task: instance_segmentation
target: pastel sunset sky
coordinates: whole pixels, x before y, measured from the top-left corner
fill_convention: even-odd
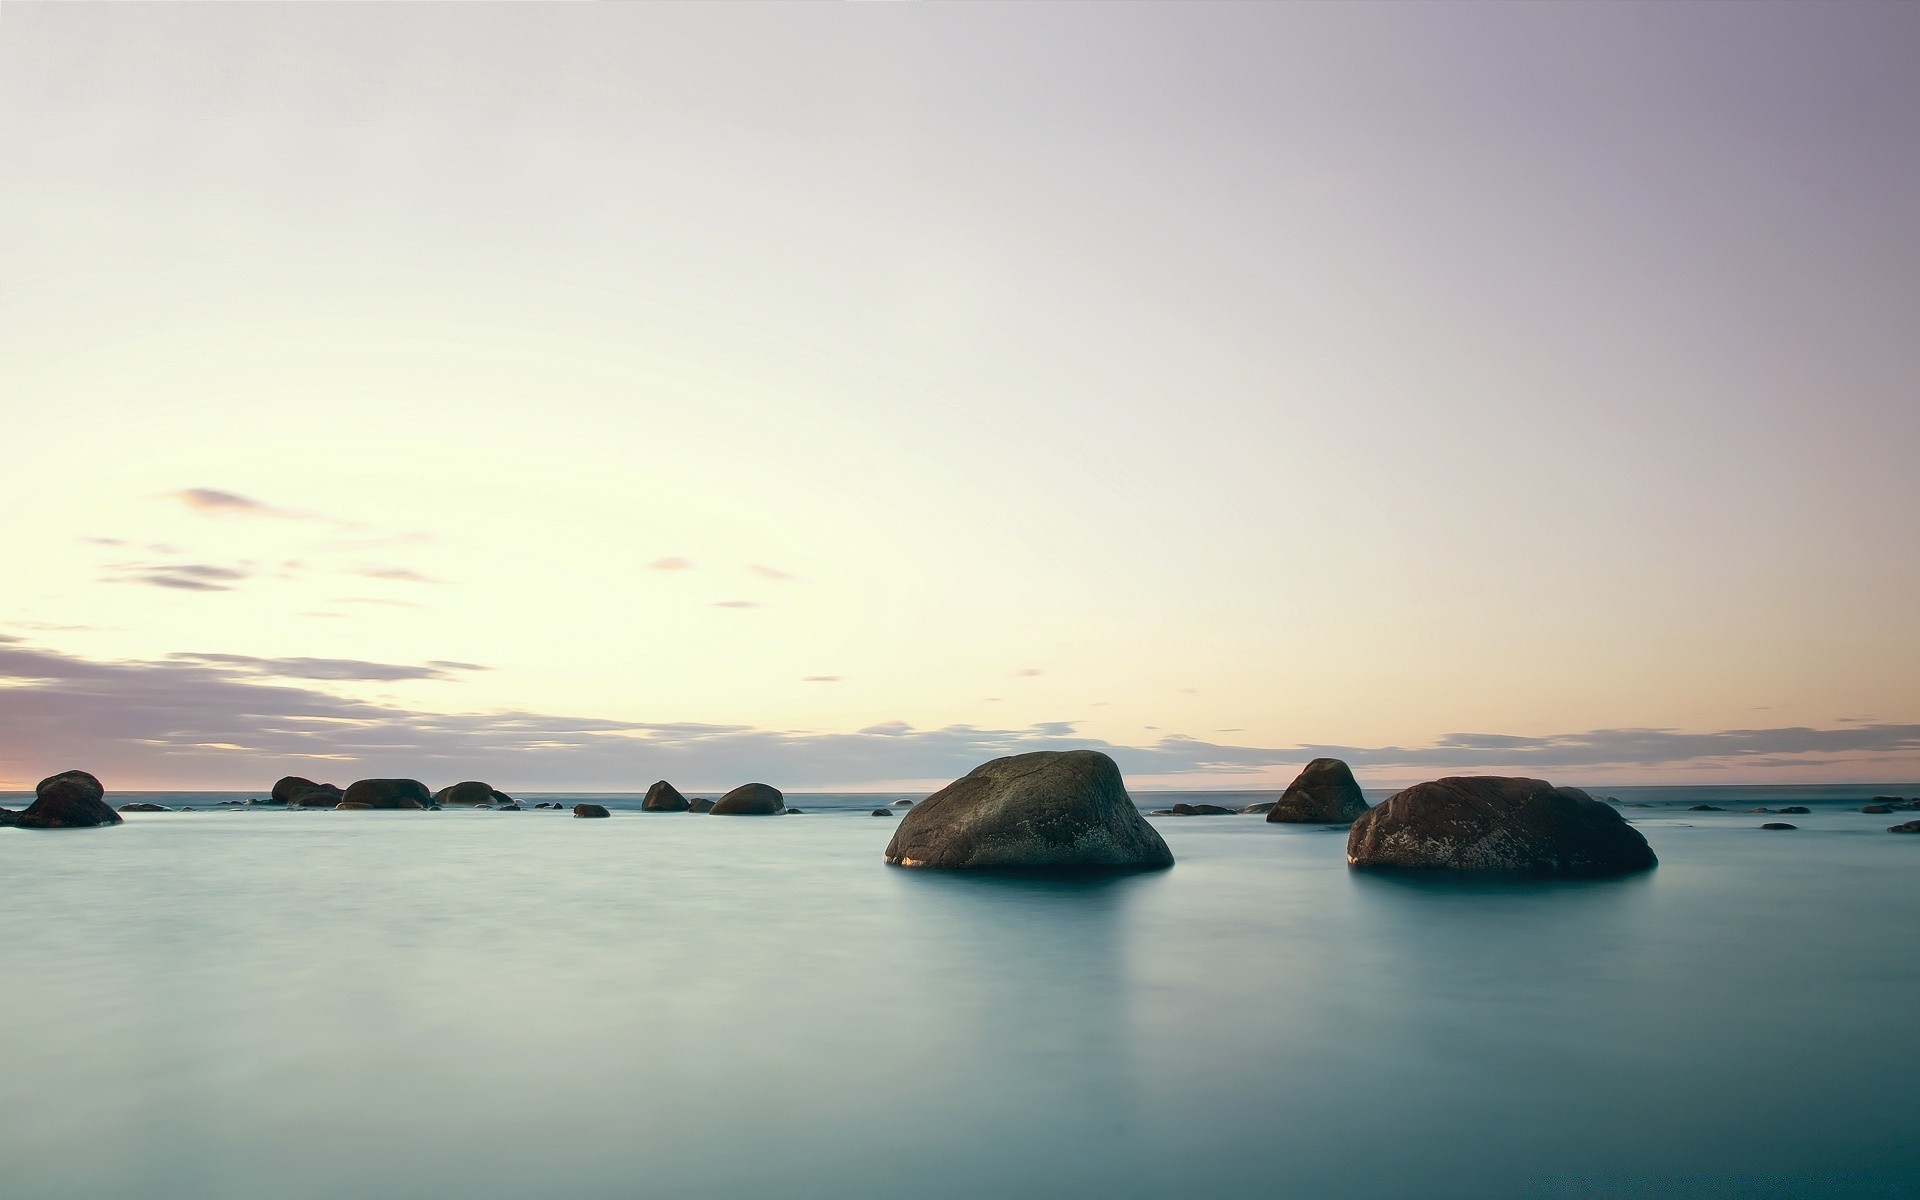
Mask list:
[[[1489,769],[1580,783],[1920,779],[1920,5],[117,6],[4,4],[0,31],[0,788],[83,766],[116,787],[266,787],[276,776],[479,778],[510,788],[878,787],[939,784],[1000,753],[1088,745],[1110,749],[1134,786],[1272,787],[1324,752],[1378,784]]]

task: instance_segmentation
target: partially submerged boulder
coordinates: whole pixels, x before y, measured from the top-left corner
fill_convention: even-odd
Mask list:
[[[423,783],[412,779],[367,779],[357,781],[348,788],[336,807],[342,809],[400,809],[423,810],[434,802],[434,798]]]
[[[1805,806],[1787,806],[1779,809],[1778,813],[1784,815],[1810,815],[1811,809]]]
[[[1887,815],[1895,811],[1893,807],[1885,804],[1870,804],[1862,807],[1859,811],[1864,814],[1877,815]],[[1904,803],[1900,807],[1904,808]]]
[[[36,798],[25,810],[5,813],[4,823],[27,829],[87,828],[121,824],[124,818],[104,801],[104,789],[96,777],[84,771],[72,770],[43,779],[36,787]]]
[[[876,808],[871,811],[870,815],[877,817],[892,817],[896,815],[891,808]]]
[[[328,784],[310,784],[305,790],[296,790],[287,795],[284,802],[290,808],[333,808],[338,806],[344,794],[338,787]],[[276,794],[281,789],[277,783]]]
[[[332,794],[333,800],[325,804],[308,805],[314,807],[329,807],[338,802],[342,790],[332,784],[321,784],[304,777],[284,776],[274,784],[269,798],[273,804],[290,804],[298,797],[318,791]]]
[[[710,808],[711,815],[777,815],[785,809],[783,794],[778,790],[763,783],[749,783],[731,790]]]
[[[1451,777],[1407,787],[1361,815],[1352,825],[1346,852],[1353,867],[1431,869],[1565,877],[1593,877],[1625,874],[1655,867],[1657,859],[1644,836],[1610,807],[1576,788],[1557,787],[1538,779],[1503,777]]]
[[[431,802],[445,807],[458,806],[501,806],[515,804],[513,798],[495,789],[489,784],[478,781],[464,781],[442,789],[432,795]]]
[[[1248,805],[1238,810],[1241,815],[1255,815],[1268,813],[1275,807],[1276,801],[1265,801]]]
[[[1763,830],[1774,831],[1790,831],[1797,830],[1798,827],[1794,824],[1782,822],[1771,822],[1764,823],[1759,827]]]
[[[710,813],[716,805],[711,799],[697,798],[690,801],[688,812],[693,813]]]
[[[1145,821],[1127,793],[1119,771],[1111,758],[1094,750],[1034,752],[988,761],[907,811],[884,853],[886,863],[905,867],[1030,869],[1035,868],[1149,869],[1172,866],[1173,856],[1160,835]]]
[[[1349,824],[1368,810],[1368,805],[1347,764],[1340,759],[1318,758],[1308,764],[1267,812],[1266,819],[1271,823]]]
[[[1235,815],[1235,810],[1230,808],[1212,804],[1191,804],[1182,802],[1174,804],[1168,811],[1168,815],[1182,816],[1205,815]]]
[[[118,811],[123,813],[130,812],[152,813],[159,812],[170,812],[174,810],[169,807],[149,802],[135,802],[119,806]]]
[[[689,810],[689,802],[669,781],[660,780],[651,785],[646,794],[642,806],[643,811],[656,811],[683,812]]]
[[[1920,834],[1920,820],[1914,820],[1888,827],[1888,832],[1899,834]]]
[[[610,816],[609,810],[599,804],[587,803],[578,803],[573,808],[572,815],[577,818],[605,818]]]

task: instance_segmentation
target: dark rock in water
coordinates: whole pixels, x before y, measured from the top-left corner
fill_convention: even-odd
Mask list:
[[[784,815],[804,815],[804,811],[793,807],[789,807],[784,810]]]
[[[1247,815],[1263,814],[1269,812],[1275,805],[1277,801],[1265,801],[1248,805],[1238,810],[1240,814]]]
[[[314,784],[306,789],[293,791],[284,799],[288,808],[332,808],[338,805],[344,794],[340,789],[332,785],[322,784]]]
[[[760,783],[749,783],[731,790],[710,808],[711,815],[777,815],[785,808],[783,794],[773,787]]]
[[[1896,796],[1875,796],[1870,799],[1869,803],[1878,804],[1900,805],[1905,803],[1903,798]]]
[[[1770,814],[1773,810],[1766,807],[1758,807],[1748,810],[1752,813],[1757,814]]]
[[[1142,869],[1171,867],[1174,858],[1161,837],[1143,818],[1129,796],[1114,760],[1094,750],[1033,752],[989,761],[919,803],[906,813],[884,853],[887,863],[907,867],[1015,869],[1048,868]]]
[[[374,806],[368,803],[357,802],[351,803],[343,802],[334,806],[334,811],[370,811]]]
[[[1799,827],[1790,823],[1780,822],[1763,823],[1760,827],[1762,830],[1781,831],[1788,831],[1795,830]]]
[[[1859,811],[1864,814],[1879,815],[1887,815],[1895,811],[1892,807],[1882,804],[1870,804],[1862,807]],[[1900,806],[1904,808],[1904,804]]]
[[[412,779],[366,779],[357,781],[348,787],[337,808],[397,809],[423,810],[436,800],[423,783]]]
[[[516,803],[509,802],[495,806],[498,811],[522,811],[524,807]]]
[[[714,807],[714,802],[708,799],[697,798],[690,801],[688,812],[693,813],[709,813]]]
[[[1147,816],[1169,816],[1174,815],[1172,809],[1168,808],[1148,810]]]
[[[1368,806],[1347,764],[1338,759],[1320,758],[1309,763],[1283,793],[1266,815],[1267,821],[1273,823],[1349,823],[1368,810]]]
[[[1234,810],[1222,806],[1210,804],[1198,804],[1176,803],[1170,811],[1170,815],[1190,816],[1195,815],[1234,815]]]
[[[333,785],[317,783],[303,777],[290,776],[282,778],[274,784],[271,793],[271,798],[274,802],[284,804],[289,802],[296,796],[319,789],[332,792],[336,798],[341,794],[341,790]]]
[[[642,807],[643,811],[660,811],[683,812],[689,810],[689,802],[669,781],[661,780],[651,785],[646,794]]]
[[[901,798],[891,802],[891,807],[900,808],[909,808],[913,806],[915,802],[913,800]]]
[[[169,812],[174,810],[166,806],[147,802],[136,802],[120,806],[118,810],[123,813],[128,812]]]
[[[436,803],[431,803],[426,806],[426,811],[443,811],[443,806]]]
[[[1889,827],[1888,832],[1893,833],[1903,833],[1920,834],[1920,820],[1913,820]]]
[[[1360,816],[1352,825],[1347,848],[1348,864],[1364,868],[1422,868],[1562,877],[1593,877],[1625,874],[1655,867],[1658,861],[1643,835],[1611,808],[1576,788],[1556,787],[1543,780],[1507,777],[1452,777],[1416,785],[1397,793]]]
[[[1778,813],[1784,815],[1809,815],[1811,810],[1807,807],[1803,806],[1789,806],[1778,809]]]
[[[610,816],[609,811],[601,805],[589,803],[579,803],[574,806],[572,815],[577,818],[605,818]]]
[[[1690,807],[1689,811],[1697,811],[1701,812],[1712,811],[1725,811],[1722,807],[1707,804],[1697,804]]]
[[[7,812],[0,821],[24,829],[90,828],[124,823],[123,819],[104,799],[104,789],[97,779],[88,772],[74,770],[43,779],[36,787],[36,798],[27,808],[18,812]]]
[[[889,808],[877,808],[872,810],[870,815],[878,817],[894,817],[896,814]]]
[[[444,806],[502,806],[515,803],[512,798],[483,782],[475,781],[464,781],[442,789],[432,795],[430,802]]]

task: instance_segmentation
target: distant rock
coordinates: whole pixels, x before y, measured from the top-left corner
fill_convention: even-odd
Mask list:
[[[1350,829],[1347,851],[1349,865],[1364,868],[1420,868],[1562,877],[1598,877],[1631,873],[1655,867],[1658,861],[1643,835],[1613,809],[1574,787],[1556,787],[1543,780],[1508,777],[1450,777],[1409,787],[1362,814]]]
[[[423,810],[435,800],[424,784],[416,780],[404,779],[366,779],[357,781],[349,786],[336,807],[342,809],[400,809]]]
[[[146,813],[175,811],[169,807],[148,802],[136,802],[119,806],[118,811],[123,813],[128,812],[137,812]]]
[[[749,783],[731,790],[710,808],[711,815],[778,815],[785,807],[783,794],[778,790],[763,783]]]
[[[498,806],[514,804],[513,798],[496,790],[486,783],[478,781],[464,781],[442,789],[432,795],[430,802],[446,807],[457,806]]]
[[[522,811],[524,807],[519,804],[509,800],[509,802],[501,804],[495,806],[498,811]],[[429,806],[433,808],[438,806]]]
[[[1722,807],[1707,804],[1697,804],[1689,807],[1689,811],[1705,812],[1712,811],[1712,812],[1725,811]]]
[[[1368,806],[1347,764],[1343,761],[1331,758],[1319,758],[1310,762],[1287,788],[1265,816],[1269,823],[1348,824],[1368,810]]]
[[[891,808],[876,808],[871,811],[871,816],[892,818],[896,815]]]
[[[1874,804],[1899,805],[1906,803],[1902,797],[1894,796],[1875,796],[1870,799],[1869,803]]]
[[[784,815],[804,815],[804,810],[791,807],[787,807],[784,811]]]
[[[1770,822],[1761,824],[1760,829],[1772,831],[1788,831],[1795,830],[1799,827],[1790,823],[1780,822]]]
[[[1275,805],[1277,801],[1264,801],[1248,805],[1238,810],[1241,815],[1254,815],[1268,813]]]
[[[885,852],[886,862],[905,867],[993,869],[1068,868],[1134,869],[1171,867],[1174,858],[1161,837],[1142,817],[1128,795],[1114,760],[1095,750],[1033,752],[989,761],[917,804],[905,814]]]
[[[686,798],[669,781],[661,780],[652,784],[646,793],[642,807],[643,811],[659,811],[682,812],[688,811],[690,806]]]
[[[1757,814],[1771,814],[1773,810],[1766,807],[1758,807],[1748,810],[1752,813]]]
[[[611,815],[606,808],[598,804],[588,803],[578,803],[573,808],[572,815],[577,818],[606,818]]]
[[[0,823],[26,829],[86,828],[122,824],[124,819],[104,800],[104,789],[96,777],[87,772],[75,770],[61,773],[42,780],[36,787],[36,798],[25,810],[0,812]]]
[[[1170,815],[1184,816],[1201,815],[1235,815],[1235,810],[1214,804],[1200,804],[1176,803],[1171,807]]]
[[[690,799],[688,811],[692,813],[710,813],[715,806],[712,800],[701,798]]]
[[[1914,820],[1888,827],[1888,832],[1893,833],[1920,834],[1920,820]]]
[[[891,807],[898,808],[909,808],[914,806],[915,802],[910,799],[901,798],[891,802]]]
[[[1807,807],[1803,806],[1789,806],[1778,809],[1778,813],[1784,815],[1809,815],[1811,810]]]
[[[1859,811],[1864,814],[1879,815],[1888,815],[1895,811],[1893,807],[1883,804],[1875,804],[1864,805]],[[1905,805],[1901,803],[1900,808],[1904,809]]]
[[[282,778],[275,783],[271,791],[271,800],[284,805],[300,794],[323,788],[332,791],[336,796],[340,793],[340,789],[331,785],[321,784],[304,777],[288,776]]]
[[[1162,808],[1160,809],[1148,810],[1147,816],[1169,816],[1174,815],[1172,808]]]

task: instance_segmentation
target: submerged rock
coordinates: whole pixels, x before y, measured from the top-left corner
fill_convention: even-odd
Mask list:
[[[1197,815],[1235,815],[1234,809],[1212,804],[1198,804],[1176,803],[1169,811],[1170,815],[1188,816]]]
[[[1708,804],[1697,804],[1690,807],[1689,811],[1710,812],[1726,811],[1721,807]]]
[[[1893,833],[1920,834],[1920,820],[1914,820],[1888,827],[1888,832]]]
[[[167,806],[146,802],[136,802],[119,806],[118,812],[141,812],[145,813],[158,812],[168,812],[175,811]]]
[[[1883,804],[1870,804],[1862,807],[1859,811],[1864,814],[1877,815],[1887,815],[1895,811],[1893,807]],[[1904,803],[1900,807],[1904,809]]]
[[[1748,811],[1755,814],[1771,814],[1773,810],[1764,806],[1754,808]]]
[[[1347,764],[1342,760],[1319,757],[1306,766],[1267,812],[1266,819],[1272,823],[1349,824],[1368,810],[1368,806]]]
[[[1799,827],[1790,823],[1780,822],[1763,823],[1760,827],[1762,830],[1777,831],[1788,831],[1795,830]]]
[[[587,803],[578,803],[573,808],[572,815],[577,818],[605,818],[610,816],[609,810],[599,804]]]
[[[714,807],[714,802],[708,799],[697,798],[690,801],[688,811],[692,813],[709,813]]]
[[[710,808],[711,815],[777,815],[785,809],[783,794],[778,790],[763,783],[749,783],[731,790]]]
[[[1102,752],[1081,750],[1033,752],[989,761],[917,804],[904,816],[885,852],[885,861],[898,866],[946,868],[1163,868],[1173,865],[1173,856],[1160,835],[1144,820],[1126,792],[1118,767]]]
[[[357,781],[349,786],[336,807],[342,809],[400,809],[423,810],[435,800],[424,784],[415,779],[366,779]]]
[[[0,822],[25,829],[87,828],[121,824],[124,820],[104,799],[104,789],[95,776],[83,771],[72,770],[43,779],[36,787],[36,798],[25,810],[4,812]]]
[[[1802,806],[1787,806],[1779,809],[1778,813],[1784,815],[1809,815],[1811,811],[1808,807]]]
[[[690,806],[686,798],[669,781],[661,780],[651,785],[645,796],[642,807],[643,811],[662,811],[683,812],[688,810]]]
[[[464,781],[442,789],[432,795],[430,802],[444,806],[501,806],[513,804],[513,799],[484,782],[476,781]]]
[[[1248,805],[1238,810],[1241,815],[1254,815],[1268,813],[1275,805],[1277,801],[1265,801]]]
[[[1564,877],[1594,877],[1624,874],[1652,868],[1658,861],[1643,835],[1611,808],[1576,788],[1556,787],[1543,780],[1509,777],[1450,777],[1409,787],[1359,816],[1350,830],[1347,851],[1349,865],[1364,868],[1420,868]]]
[[[891,807],[898,808],[909,808],[914,806],[915,800],[901,798],[891,802]]]
[[[791,807],[787,807],[784,811],[784,815],[803,815],[805,811],[800,809]]]
[[[871,811],[871,816],[880,817],[886,817],[890,818],[896,815],[891,808],[876,808]]]
[[[1174,815],[1172,809],[1168,808],[1161,808],[1147,811],[1147,816],[1169,816]]]

